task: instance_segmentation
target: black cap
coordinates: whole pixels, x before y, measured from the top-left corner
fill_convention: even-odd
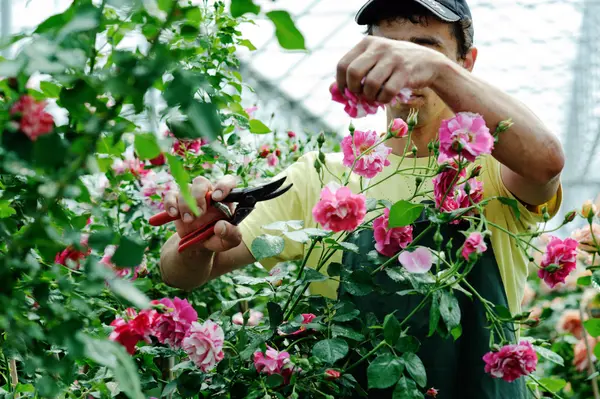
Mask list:
[[[397,7],[399,2],[413,1],[420,4],[426,8],[437,17],[443,21],[450,22],[456,22],[467,18],[471,19],[471,13],[466,0],[396,0],[394,6]],[[364,25],[378,22],[377,18],[382,15],[381,11],[386,9],[393,0],[369,0],[358,12],[355,19],[359,25]]]

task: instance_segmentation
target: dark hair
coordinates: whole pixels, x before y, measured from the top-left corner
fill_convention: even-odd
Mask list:
[[[414,24],[427,25],[427,17],[438,18],[424,7],[417,3],[403,3],[401,6],[393,3],[385,8],[385,14],[378,17],[374,23],[367,24],[366,34],[372,35],[374,26],[384,21],[388,21],[407,20]],[[459,21],[449,24],[451,31],[457,42],[457,54],[460,59],[465,59],[469,50],[473,46],[472,19],[466,18]]]

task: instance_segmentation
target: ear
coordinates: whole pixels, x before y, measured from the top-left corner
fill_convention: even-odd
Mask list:
[[[477,60],[478,50],[476,47],[471,47],[468,52],[466,56],[462,62],[463,67],[471,72],[472,72],[473,69],[476,61]]]

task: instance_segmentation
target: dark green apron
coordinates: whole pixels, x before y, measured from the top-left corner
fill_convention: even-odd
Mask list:
[[[490,332],[482,304],[476,299],[471,299],[461,292],[454,290],[454,294],[460,303],[462,334],[456,341],[449,333],[447,338],[443,338],[437,333],[428,339],[430,304],[415,314],[407,324],[410,328],[409,334],[416,337],[421,344],[417,354],[424,364],[427,374],[427,384],[424,391],[431,386],[439,390],[438,399],[462,399],[469,398],[486,399],[499,398],[520,399],[529,397],[523,377],[509,384],[501,379],[494,379],[484,372],[484,362],[482,358],[489,349]],[[380,289],[365,296],[354,296],[349,293],[342,279],[339,291],[339,299],[351,301],[360,311],[363,317],[370,312],[382,323],[385,316],[395,311],[398,319],[402,320],[424,299],[421,294],[400,296],[391,292],[412,288],[407,286],[390,289],[396,283],[384,277],[385,273],[379,273],[382,277],[381,285],[389,289]],[[508,307],[506,295],[491,243],[487,241],[488,250],[483,254],[468,276],[469,283],[485,298],[496,304]],[[376,267],[366,254],[374,249],[373,230],[364,230],[355,234],[351,241],[360,247],[359,254],[345,252],[342,262],[346,271],[363,269],[370,272]],[[452,255],[464,244],[465,236],[459,232],[468,229],[468,222],[456,225],[443,225],[441,232],[445,240],[441,248],[446,248],[447,242],[452,239]],[[369,363],[365,362],[352,373],[364,390],[368,388],[366,372]],[[393,388],[383,390],[374,389],[367,391],[370,398],[388,398],[392,396]],[[435,229],[420,238],[418,245],[435,248],[433,237]],[[430,223],[422,218],[415,225],[412,237],[417,237]],[[514,343],[515,333],[507,326],[504,330],[508,340]]]

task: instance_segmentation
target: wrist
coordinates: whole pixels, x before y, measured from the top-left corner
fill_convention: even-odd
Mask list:
[[[433,90],[437,93],[446,92],[449,86],[454,86],[453,83],[461,71],[461,66],[451,60],[442,54],[438,54],[432,61],[434,72],[434,78],[430,87]]]

